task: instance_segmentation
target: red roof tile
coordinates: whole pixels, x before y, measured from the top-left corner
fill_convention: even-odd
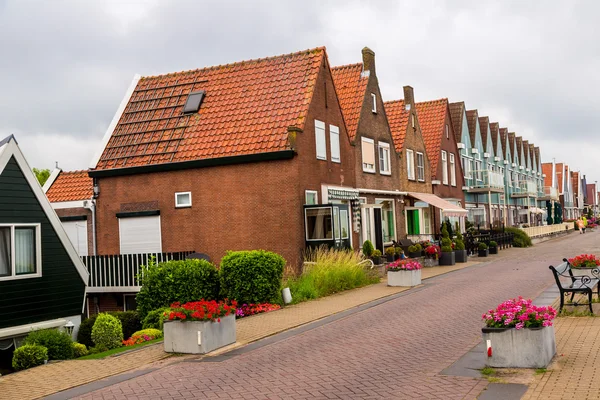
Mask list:
[[[287,141],[287,127],[292,126],[303,128],[321,64],[326,56],[325,47],[290,54],[195,70],[142,78],[138,83],[95,169],[119,168],[281,151],[290,148]],[[205,91],[205,96],[198,113],[183,114],[183,107],[189,94],[201,90]]]
[[[494,153],[497,157],[499,153],[498,151],[499,131],[499,123],[495,122],[491,123],[490,124],[490,132],[492,141],[492,145],[494,152]]]
[[[465,108],[465,102],[457,102],[455,103],[450,103],[449,106],[451,114],[451,118],[455,135],[456,142],[461,144],[462,129],[464,112]]]
[[[404,100],[388,101],[384,103],[385,110],[393,139],[396,152],[400,153],[403,149],[403,144],[406,136],[408,124],[409,112],[405,108]]]
[[[479,117],[478,120],[479,123],[482,140],[482,144],[483,146],[484,152],[491,153],[490,148],[487,147],[488,139],[488,135],[489,117],[485,116],[483,117]]]
[[[552,178],[553,177],[552,170],[552,163],[543,163],[542,166],[542,174],[545,174],[544,181],[544,186],[552,187]]]
[[[416,108],[418,119],[430,164],[430,169],[432,174],[432,178],[436,179],[437,166],[440,158],[441,141],[445,131],[446,113],[448,109],[448,99],[444,98],[438,100],[416,103]],[[452,127],[448,128],[452,130],[449,134],[453,134]]]
[[[369,78],[365,76],[361,76],[363,69],[363,63],[359,63],[350,65],[340,66],[332,68],[332,74],[336,91],[342,110],[348,134],[351,141],[354,141],[357,132],[360,115]]]
[[[476,125],[478,118],[478,114],[477,110],[470,110],[466,111],[467,121],[467,122],[472,148],[475,148],[476,144],[475,145],[476,133]]]
[[[46,193],[48,199],[53,202],[76,201],[90,199],[93,194],[93,181],[88,175],[88,171],[80,170],[82,171],[60,172],[60,173]]]

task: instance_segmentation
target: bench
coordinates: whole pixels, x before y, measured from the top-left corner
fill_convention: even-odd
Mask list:
[[[589,305],[589,310],[593,315],[592,302],[592,296],[594,287],[597,288],[598,299],[600,299],[600,287],[599,282],[600,270],[597,268],[591,270],[592,277],[588,275],[574,275],[572,269],[571,265],[567,259],[563,259],[563,263],[562,263],[556,267],[550,265],[549,268],[552,271],[560,292],[560,303],[559,314],[564,306],[564,295],[570,293],[571,293],[571,302],[573,301],[575,294],[587,294],[588,298],[588,303],[579,304],[577,303],[573,303],[574,306],[583,305]],[[559,278],[567,278],[567,282],[562,282]]]

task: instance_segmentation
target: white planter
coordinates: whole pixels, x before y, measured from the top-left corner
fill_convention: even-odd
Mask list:
[[[407,271],[409,270],[393,271],[388,271],[387,274],[388,286],[401,286],[406,287],[415,286],[421,284],[421,269],[415,270]]]
[[[221,318],[221,322],[199,321],[164,321],[164,348],[165,352],[174,353],[197,354],[205,354],[219,348],[236,342],[236,333],[235,316],[234,314]]]
[[[491,358],[486,351],[486,365],[490,367],[501,368],[547,368],[556,352],[556,347],[554,326],[540,328],[525,328],[518,330],[514,328],[502,329],[504,328],[483,328],[482,331],[484,343],[487,347],[491,347]]]
[[[289,287],[287,287],[282,290],[282,296],[284,303],[284,304],[288,304],[292,302],[292,297],[291,292]]]

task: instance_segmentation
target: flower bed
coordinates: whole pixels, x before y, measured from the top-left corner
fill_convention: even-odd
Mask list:
[[[244,304],[238,307],[236,311],[236,316],[238,319],[241,318],[257,314],[262,313],[278,310],[282,307],[276,304],[266,303],[261,304]]]
[[[173,303],[170,309],[164,312],[164,316],[170,321],[174,320],[189,321],[215,321],[220,322],[220,318],[236,313],[237,302],[234,300],[230,302],[227,299],[223,301],[207,300],[202,300],[193,302],[189,302],[182,305],[178,302]]]
[[[419,270],[424,267],[417,261],[409,259],[400,259],[388,264],[387,269],[388,272],[405,271]]]
[[[518,330],[524,328],[534,328],[552,326],[552,320],[556,317],[557,311],[551,307],[541,307],[533,305],[531,299],[526,300],[521,297],[506,301],[501,304],[495,309],[491,309],[486,313],[481,316],[488,328],[514,328]]]
[[[407,287],[419,285],[421,282],[421,270],[423,267],[419,262],[412,259],[408,259],[404,260],[398,260],[392,263],[387,266],[387,272],[388,286],[402,286]]]
[[[589,254],[584,254],[577,256],[568,260],[572,267],[573,268],[595,268],[600,265],[600,260],[595,255]]]

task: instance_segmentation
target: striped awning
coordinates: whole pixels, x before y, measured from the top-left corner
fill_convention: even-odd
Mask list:
[[[416,198],[428,204],[441,210],[446,216],[457,217],[461,217],[466,216],[468,212],[464,209],[445,200],[433,194],[428,193],[410,192],[407,194],[412,197]]]
[[[359,195],[359,191],[355,189],[335,188],[328,188],[328,200],[357,200]]]

